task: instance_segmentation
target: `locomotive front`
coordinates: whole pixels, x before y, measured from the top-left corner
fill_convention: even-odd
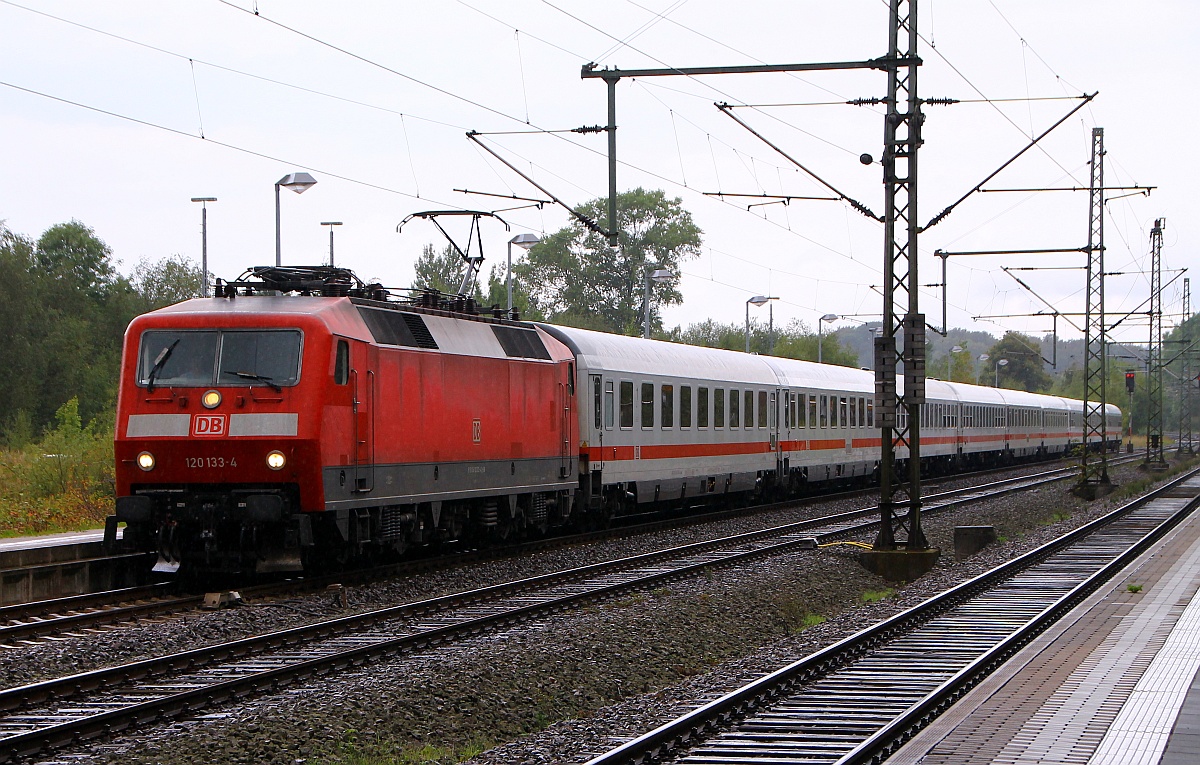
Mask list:
[[[301,569],[299,551],[313,540],[302,511],[308,504],[320,504],[320,463],[313,412],[319,413],[319,387],[324,369],[314,358],[329,351],[330,334],[314,316],[288,309],[299,301],[261,296],[251,300],[193,300],[137,318],[126,333],[115,439],[117,507],[105,533],[113,544],[118,523],[125,523],[123,547],[159,553],[154,571],[173,573],[182,567],[208,571],[284,571]],[[318,495],[306,498],[304,486]]]

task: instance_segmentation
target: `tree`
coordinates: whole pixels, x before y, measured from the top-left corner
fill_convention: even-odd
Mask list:
[[[42,234],[36,245],[35,259],[38,266],[48,275],[64,280],[70,288],[84,291],[94,296],[100,296],[114,284],[116,273],[111,257],[111,248],[97,237],[91,228],[76,220],[67,223],[55,225]]]
[[[767,325],[751,322],[750,327],[752,352],[779,357],[813,361],[817,360],[817,336],[811,333],[803,322],[794,319],[783,328],[776,328],[772,334]],[[687,326],[686,330],[679,327],[664,335],[664,339],[694,345],[740,351],[745,350],[745,324],[722,324],[710,319]],[[833,333],[824,336],[822,358],[825,363],[844,366],[858,367],[858,358],[855,352],[840,345]]]
[[[617,204],[620,227],[618,248],[609,247],[606,238],[576,221],[536,244],[514,267],[514,279],[528,288],[531,306],[557,323],[618,333],[640,334],[642,307],[647,269],[663,269],[672,273],[665,281],[651,283],[651,329],[661,329],[661,320],[653,306],[681,303],[679,264],[700,254],[701,232],[678,198],[669,199],[663,191],[638,188],[618,195]],[[606,218],[607,200],[597,199],[576,207],[576,212],[593,220]]]
[[[1016,332],[1009,331],[987,351],[989,357],[988,364],[992,366],[994,377],[996,363],[1002,359],[1007,359],[1008,364],[999,367],[999,377],[1000,387],[1035,392],[1048,392],[1055,381],[1045,372],[1040,350],[1041,345],[1039,340]]]
[[[506,308],[508,303],[508,291],[505,271],[498,266],[493,266],[490,270],[488,278],[488,292],[486,296],[480,303],[486,307],[497,306],[501,308]],[[545,317],[541,312],[531,305],[528,291],[521,282],[514,278],[512,283],[513,307],[520,319],[531,321],[544,321]]]
[[[147,304],[147,311],[177,303],[202,295],[201,285],[203,276],[200,267],[188,258],[178,254],[174,254],[153,262],[143,258],[135,268],[132,281],[134,287]]]

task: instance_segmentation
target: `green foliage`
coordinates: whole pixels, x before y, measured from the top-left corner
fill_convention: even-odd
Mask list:
[[[1009,331],[987,351],[989,358],[986,363],[988,369],[992,371],[991,377],[980,382],[986,385],[992,384],[998,372],[1000,387],[1025,391],[1045,393],[1051,390],[1054,380],[1045,370],[1041,355],[1040,343],[1037,339],[1015,332]],[[1006,365],[996,367],[997,361],[1008,360]]]
[[[110,417],[95,419],[83,426],[77,399],[71,398],[56,411],[56,426],[47,431],[42,439],[23,448],[0,451],[0,535],[24,535],[102,527],[112,502],[113,490],[113,431]]]
[[[466,264],[449,243],[439,251],[433,244],[426,244],[415,264],[415,275],[413,286],[419,289],[432,289],[449,295],[458,294]]]
[[[458,746],[415,743],[404,745],[393,743],[366,745],[360,743],[357,731],[350,729],[343,736],[334,754],[322,762],[339,763],[343,765],[456,765],[478,755],[495,746],[495,742],[483,739],[472,739]]]
[[[1131,593],[1138,593],[1143,590],[1143,586],[1138,584],[1127,584],[1127,591]]]
[[[862,596],[863,601],[867,603],[876,603],[894,596],[895,592],[894,588],[883,588],[885,589],[864,592]]]
[[[673,275],[665,281],[651,283],[651,327],[659,330],[662,322],[655,307],[681,303],[679,267],[683,261],[700,255],[701,232],[678,198],[668,199],[663,191],[638,189],[619,194],[617,202],[620,229],[619,247],[611,248],[605,238],[577,221],[545,238],[514,265],[514,280],[529,289],[529,305],[556,323],[617,333],[640,334],[647,269],[667,269]],[[596,199],[579,206],[576,211],[592,220],[605,221],[608,200]]]
[[[20,447],[31,442],[40,431],[55,424],[55,413],[69,398],[76,397],[81,419],[90,420],[111,410],[114,401],[124,331],[134,316],[194,294],[199,283],[198,269],[177,255],[156,263],[140,263],[132,281],[117,274],[110,248],[82,223],[74,221],[49,228],[36,242],[0,226],[0,281],[6,285],[6,296],[0,303],[0,356],[5,362],[0,367],[0,433],[8,447]]]
[[[816,361],[818,356],[818,337],[809,332],[807,326],[799,320],[793,320],[784,327],[769,331],[768,325],[750,322],[751,352],[780,357]],[[665,339],[686,344],[734,350],[745,350],[745,324],[722,324],[710,319],[687,326],[686,330],[678,327],[660,336]],[[825,363],[854,367],[858,366],[858,356],[851,350],[841,345],[837,337],[831,334],[825,334],[822,339],[822,359]]]
[[[156,261],[141,260],[135,268],[133,278],[133,285],[150,307],[156,308],[174,304],[202,295],[202,269],[192,261],[178,254],[173,254]]]

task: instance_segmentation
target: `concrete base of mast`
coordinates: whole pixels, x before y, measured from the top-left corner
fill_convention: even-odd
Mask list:
[[[862,551],[859,556],[860,564],[867,570],[892,582],[907,582],[915,580],[932,569],[940,557],[940,548],[929,548],[918,550],[908,550],[899,544],[896,550],[883,550],[875,549]]]

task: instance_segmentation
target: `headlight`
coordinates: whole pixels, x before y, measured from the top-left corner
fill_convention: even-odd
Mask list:
[[[201,402],[204,407],[208,409],[214,409],[221,403],[222,397],[218,390],[209,390],[204,393],[201,399]]]
[[[267,456],[266,461],[269,468],[273,470],[280,470],[286,465],[286,456],[281,452],[276,450],[270,452]]]
[[[151,471],[155,466],[155,458],[150,452],[144,451],[137,455],[136,460],[138,467],[144,471]]]

